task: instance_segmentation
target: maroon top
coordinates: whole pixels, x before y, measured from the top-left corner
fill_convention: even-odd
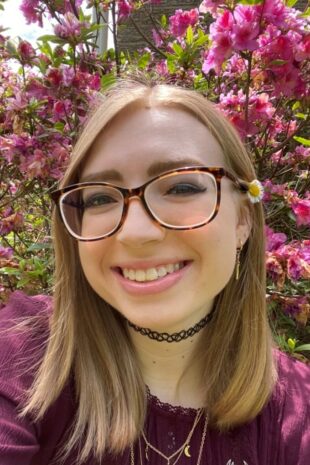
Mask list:
[[[72,422],[75,411],[72,389],[69,384],[39,423],[34,423],[30,417],[22,419],[18,418],[16,408],[23,394],[31,384],[33,368],[33,354],[38,361],[48,332],[47,320],[50,307],[50,299],[44,296],[28,297],[20,292],[15,292],[6,307],[0,311],[0,465],[57,465],[61,463],[54,458],[59,446]],[[202,455],[201,465],[310,465],[310,435],[309,420],[310,376],[309,367],[278,352],[279,365],[279,380],[270,400],[259,416],[253,421],[225,434],[221,434],[215,430],[208,429]],[[146,438],[166,455],[171,455],[185,440],[193,424],[197,412],[193,409],[175,407],[162,403],[155,397],[149,394],[149,405],[145,428]],[[183,454],[177,465],[197,464],[198,456],[204,423],[202,418],[190,442],[191,460]],[[142,461],[138,460],[138,445],[136,445],[135,465],[166,465],[166,461],[154,452],[149,451],[149,462],[145,458],[145,444],[141,440]],[[12,322],[27,317],[42,315],[42,319],[32,330],[6,331],[12,326]],[[128,451],[121,457],[104,457],[100,465],[130,465],[130,456]],[[76,453],[73,451],[63,465],[72,465],[76,463]],[[99,465],[98,461],[90,458],[84,465]]]

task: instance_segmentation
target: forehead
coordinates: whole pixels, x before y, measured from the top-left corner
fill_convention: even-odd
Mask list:
[[[92,145],[87,156],[82,172],[82,180],[91,179],[121,181],[128,181],[133,185],[163,172],[177,167],[193,165],[214,166],[224,166],[224,157],[220,145],[203,123],[194,115],[180,108],[164,107],[153,107],[151,108],[129,108],[121,112],[98,136]]]

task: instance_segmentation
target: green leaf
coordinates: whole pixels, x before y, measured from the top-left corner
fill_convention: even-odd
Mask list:
[[[39,243],[34,243],[29,247],[28,247],[27,251],[30,252],[35,251],[48,249],[52,249],[52,245],[49,243],[43,243],[37,242]]]
[[[192,25],[189,25],[186,32],[186,42],[189,46],[190,45],[193,43],[194,37],[193,30],[191,26]]]
[[[297,113],[294,115],[298,118],[306,120],[307,119],[307,115],[303,113]]]
[[[0,267],[0,272],[4,274],[5,275],[15,275],[15,276],[19,275],[20,271],[19,269],[8,267],[2,267],[1,269]]]
[[[145,53],[139,58],[138,63],[138,67],[141,69],[145,69],[147,65],[148,65],[150,61],[151,55],[150,53]]]
[[[276,60],[271,61],[269,64],[273,66],[281,66],[285,64],[287,64],[287,60],[280,59],[276,59]]]
[[[61,44],[65,44],[66,42],[65,40],[55,35],[44,35],[37,38],[38,41],[48,42],[47,41],[54,43]]]
[[[294,351],[296,344],[296,340],[291,338],[290,337],[287,341],[288,346],[290,350]]]
[[[111,85],[115,83],[116,78],[114,74],[115,73],[110,73],[103,75],[101,78],[101,89],[103,90],[107,90]]]
[[[56,122],[54,125],[54,129],[55,129],[59,132],[63,133],[65,125],[65,123],[58,121],[60,122]]]
[[[254,5],[258,4],[263,3],[264,0],[241,0],[237,3],[240,3],[246,5]]]
[[[173,74],[176,70],[176,66],[175,62],[176,58],[175,55],[168,54],[167,59],[167,67],[169,71],[169,72]]]
[[[173,43],[172,47],[178,57],[180,57],[181,56],[183,52],[183,48],[179,44],[175,42],[176,43]]]
[[[295,348],[295,351],[299,352],[304,351],[310,351],[310,344],[305,344],[301,345]]]
[[[309,7],[299,16],[303,17],[307,17],[310,16],[310,7]]]
[[[295,136],[292,138],[301,144],[305,146],[310,147],[310,139],[302,138],[304,137]]]
[[[296,4],[298,0],[286,0],[285,2],[286,6],[291,7],[292,7]]]
[[[293,104],[292,109],[294,111],[299,108],[300,108],[301,104],[300,101],[297,101]]]
[[[204,45],[204,44],[209,42],[209,36],[203,33],[201,34],[199,34],[200,30],[198,33],[198,37],[195,41],[194,44],[199,47],[200,46]]]
[[[161,25],[164,29],[167,25],[167,17],[166,15],[162,15],[161,18],[161,20],[160,23],[161,21]]]

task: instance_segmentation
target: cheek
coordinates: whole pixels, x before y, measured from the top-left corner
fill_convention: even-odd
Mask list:
[[[230,225],[219,225],[218,223],[210,224],[200,229],[189,231],[187,234],[187,240],[192,246],[199,261],[202,281],[206,284],[214,283],[214,287],[224,287],[230,278],[235,266],[236,250],[236,233],[235,228]]]
[[[107,245],[101,241],[96,242],[80,242],[78,247],[80,260],[83,271],[92,286],[91,280],[98,274],[98,272],[101,263],[105,256],[107,252]]]

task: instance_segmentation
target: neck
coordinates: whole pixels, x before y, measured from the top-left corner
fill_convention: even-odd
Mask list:
[[[152,394],[157,396],[161,401],[169,403],[173,405],[180,405],[184,407],[189,407],[198,408],[202,405],[201,400],[200,386],[201,380],[199,376],[201,372],[197,363],[192,363],[188,366],[198,342],[206,329],[202,329],[199,333],[182,341],[169,343],[164,341],[159,342],[139,333],[129,326],[129,333],[136,351],[145,383],[147,384]]]

